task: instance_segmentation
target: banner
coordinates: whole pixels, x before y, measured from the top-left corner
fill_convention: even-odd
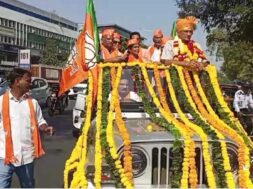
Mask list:
[[[30,53],[31,55],[30,49],[26,49],[22,50],[19,50],[19,67],[22,68],[26,69],[30,69],[30,64],[31,66],[30,59]]]

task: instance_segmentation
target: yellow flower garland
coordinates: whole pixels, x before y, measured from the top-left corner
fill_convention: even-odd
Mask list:
[[[108,115],[108,123],[106,133],[107,137],[107,141],[110,149],[110,153],[112,157],[115,161],[115,165],[120,175],[121,181],[124,185],[127,188],[131,188],[133,187],[131,182],[125,174],[120,161],[119,156],[117,153],[117,150],[116,145],[114,140],[113,127],[114,114],[113,114],[115,107],[115,102],[117,97],[118,99],[118,87],[120,80],[122,72],[122,66],[119,66],[117,72],[116,80],[115,81],[112,92],[112,96],[110,104],[110,109]]]
[[[184,144],[185,145],[184,152],[183,169],[182,167],[183,173],[181,180],[181,188],[188,188],[188,184],[189,172],[188,174],[189,168],[189,162],[190,146],[193,142],[186,128],[184,127],[179,126],[180,124],[179,125],[180,122],[169,112],[165,111],[163,107],[161,105],[159,100],[156,95],[154,90],[148,78],[148,76],[146,68],[143,64],[141,67],[141,68],[143,76],[145,80],[146,85],[153,99],[154,104],[156,105],[159,110],[159,111],[164,118],[170,123],[173,123],[176,128],[178,129],[185,139]]]
[[[211,160],[208,152],[209,146],[207,137],[201,128],[189,121],[182,111],[179,105],[173,88],[170,83],[170,76],[168,70],[168,66],[153,64],[146,64],[135,62],[130,63],[111,63],[99,64],[101,74],[103,71],[103,67],[117,68],[118,70],[116,78],[112,84],[113,88],[110,109],[108,114],[107,139],[110,149],[110,153],[115,161],[115,165],[119,172],[121,180],[126,188],[133,188],[132,173],[132,159],[130,155],[131,145],[130,137],[127,132],[124,121],[122,119],[121,111],[119,104],[118,87],[123,66],[140,66],[149,91],[155,104],[159,110],[161,114],[168,122],[173,123],[185,139],[184,158],[183,163],[181,183],[181,188],[188,188],[188,181],[190,186],[195,188],[197,184],[197,177],[195,161],[194,142],[191,138],[193,130],[199,135],[202,140],[204,161],[205,161],[208,183],[211,188],[215,188],[216,184],[212,169]],[[194,79],[197,85],[200,96],[201,102],[194,88],[190,82],[191,79],[186,75],[186,83],[182,77],[182,69],[179,76],[188,101],[201,118],[210,123],[210,127],[216,132],[217,136],[221,141],[222,155],[224,162],[224,168],[226,172],[226,177],[229,188],[234,188],[234,183],[228,156],[226,145],[224,141],[224,137],[219,131],[223,132],[237,142],[239,146],[238,154],[239,168],[239,183],[242,188],[253,187],[252,183],[249,177],[249,150],[240,136],[223,122],[215,113],[207,100],[196,73]],[[68,178],[69,173],[74,170],[74,175],[70,187],[78,187],[87,188],[87,182],[85,166],[87,162],[87,142],[88,132],[91,125],[92,100],[93,90],[92,77],[89,70],[89,93],[87,99],[87,112],[82,134],[79,138],[75,147],[72,152],[70,157],[66,162],[64,173],[64,188],[69,187]],[[166,77],[173,102],[184,124],[176,119],[170,111],[162,87],[158,84],[157,88],[160,94],[160,101],[157,97],[149,80],[146,68],[154,68],[157,84],[160,80],[158,69],[165,69]],[[99,78],[99,89],[97,99],[97,128],[95,150],[95,174],[94,181],[96,188],[101,188],[101,179],[102,157],[101,147],[100,143],[101,123],[102,75]],[[209,66],[207,69],[212,83],[219,102],[225,111],[229,113],[231,120],[237,125],[239,129],[242,129],[238,120],[234,118],[220,94],[220,90],[217,83],[217,72],[213,72],[213,67]],[[115,120],[123,139],[124,145],[125,163],[123,168],[119,159],[114,139],[113,127],[114,111],[116,111]],[[181,52],[186,53],[189,59],[195,59],[196,53],[188,55],[188,47],[182,45]],[[202,103],[204,103],[208,110],[206,111]]]
[[[85,165],[87,161],[87,139],[91,121],[92,102],[93,90],[93,76],[92,78],[91,73],[89,70],[89,84],[90,82],[89,89],[88,88],[89,92],[87,99],[87,109],[86,120],[83,127],[82,134],[79,138],[77,143],[70,157],[67,161],[65,166],[64,177],[64,187],[67,188],[68,186],[68,175],[70,170],[77,169],[74,173],[73,179],[70,186],[71,188],[76,187],[80,187],[87,188],[87,181],[85,171]]]
[[[207,175],[208,183],[210,183],[215,182],[215,178],[212,167],[210,155],[209,150],[208,137],[203,131],[200,127],[194,124],[190,121],[188,119],[181,109],[176,97],[175,92],[171,83],[171,81],[170,74],[168,70],[166,70],[165,73],[168,86],[170,93],[174,106],[179,114],[184,123],[192,129],[198,134],[202,141],[203,154],[205,165]],[[207,170],[208,167],[212,168],[210,169],[212,170]]]
[[[240,187],[244,188],[247,187],[251,187],[253,186],[249,177],[250,177],[249,169],[250,167],[249,150],[245,144],[241,136],[239,135],[225,123],[221,120],[219,118],[210,105],[206,97],[198,77],[196,73],[193,73],[194,79],[198,89],[199,94],[201,98],[208,110],[215,120],[219,125],[213,125],[225,133],[238,143],[239,147],[238,153],[239,169],[239,181]],[[187,75],[190,72],[186,72]]]
[[[118,96],[115,100],[115,110],[116,116],[115,114],[116,121],[116,125],[117,125],[121,136],[123,140],[124,148],[124,167],[125,173],[129,180],[133,185],[132,160],[131,145],[131,141],[130,136],[125,125],[125,123],[123,119],[122,118],[122,114],[120,106],[119,94]],[[112,67],[111,70],[111,77],[112,83],[115,81],[116,77],[116,71],[114,67]],[[112,84],[113,86],[115,85],[113,84]]]
[[[224,136],[216,129],[211,125],[209,125],[211,128],[216,134],[220,141],[222,151],[221,151],[224,163],[223,162],[224,169],[226,172],[226,176],[228,187],[229,188],[235,188],[235,184],[231,170],[230,161],[229,163],[229,158],[227,150],[227,145],[226,145]],[[192,96],[191,96],[186,83],[184,79],[184,76],[182,70],[183,68],[180,66],[175,66],[178,72],[179,78],[181,83],[187,99],[191,106],[201,119],[207,122],[205,118],[199,112],[194,102],[193,101]]]
[[[103,92],[102,88],[103,84],[103,68],[99,67],[99,71],[98,86],[97,103],[97,107],[96,126],[96,131],[95,150],[95,174],[94,179],[95,187],[99,189],[101,188],[101,184],[102,166],[102,156],[101,137],[101,132],[102,108],[102,96]]]
[[[234,117],[234,115],[230,109],[225,101],[219,86],[218,81],[217,70],[214,65],[208,65],[206,69],[207,73],[209,74],[210,80],[214,89],[215,94],[218,100],[218,102],[221,106],[224,112],[228,113],[230,119],[244,135],[247,139],[248,144],[249,144],[251,149],[253,149],[253,143],[249,137],[248,136],[245,130],[242,126],[240,122],[237,118]]]

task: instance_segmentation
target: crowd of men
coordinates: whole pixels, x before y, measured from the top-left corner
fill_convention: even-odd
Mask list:
[[[165,37],[161,29],[156,29],[153,34],[153,44],[148,49],[144,49],[141,44],[141,36],[139,32],[132,32],[127,42],[127,50],[123,50],[122,45],[122,36],[113,29],[106,29],[102,32],[101,47],[101,56],[103,62],[131,62],[135,61],[142,62],[158,62],[166,64],[170,64],[172,63],[180,65],[185,66],[198,70],[202,70],[208,61],[205,56],[205,55],[200,46],[200,45],[191,39],[194,31],[196,27],[196,19],[193,17],[186,17],[188,18],[178,19],[176,25],[177,34],[178,36],[174,38]],[[176,46],[183,46],[180,44],[186,45],[186,51],[189,51],[193,54],[197,54],[194,59],[188,56],[188,52],[181,53],[179,48]]]

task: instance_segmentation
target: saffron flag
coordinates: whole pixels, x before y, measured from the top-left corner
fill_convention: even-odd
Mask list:
[[[86,13],[84,28],[80,34],[74,47],[71,52],[66,69],[64,69],[61,80],[60,86],[60,90],[59,95],[63,94],[63,93],[71,88],[75,85],[81,82],[87,78],[89,69],[92,73],[94,86],[94,96],[98,95],[97,94],[97,87],[98,71],[97,62],[99,58],[98,53],[99,55],[99,35],[97,27],[97,23],[93,1],[94,0],[87,0]]]

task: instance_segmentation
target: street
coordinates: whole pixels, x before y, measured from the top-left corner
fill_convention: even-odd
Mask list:
[[[43,135],[42,137],[43,139],[44,149],[46,153],[43,157],[35,162],[35,172],[36,188],[63,188],[63,174],[65,162],[69,157],[72,150],[75,144],[76,139],[72,137],[72,111],[74,104],[75,100],[70,100],[69,105],[62,115],[57,114],[50,118],[47,113],[47,108],[43,108],[43,115],[46,120],[48,124],[54,126],[56,131],[54,136],[49,136]],[[12,187],[19,188],[19,183],[16,174],[13,179]]]

